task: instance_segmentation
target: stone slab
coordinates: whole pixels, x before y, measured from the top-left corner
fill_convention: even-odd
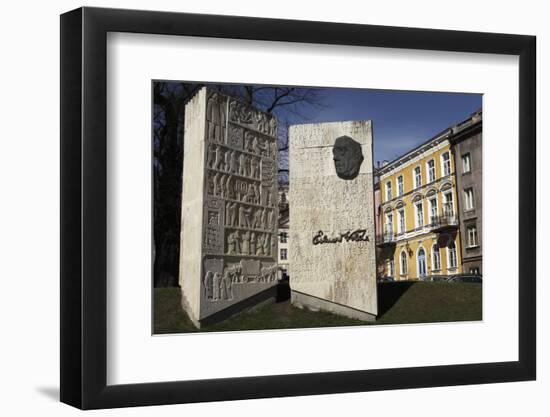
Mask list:
[[[277,189],[277,134],[275,117],[205,87],[198,92],[186,106],[185,118],[180,261],[179,283],[182,290],[182,305],[197,327],[210,316],[224,317],[223,310],[235,310],[234,306],[251,304],[244,301],[277,285],[278,208],[276,203]]]
[[[372,121],[351,121],[330,123],[297,125],[290,126],[289,155],[290,173],[289,206],[290,233],[289,264],[290,285],[293,293],[298,293],[367,313],[372,316],[377,316],[374,202],[372,146]],[[362,153],[362,162],[356,157]],[[330,311],[342,311],[331,307]],[[316,303],[325,307],[329,304]]]

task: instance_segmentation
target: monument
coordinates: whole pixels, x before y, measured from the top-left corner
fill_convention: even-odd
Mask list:
[[[204,87],[186,104],[185,117],[180,266],[179,282],[182,290],[182,305],[196,327],[223,319],[241,310],[275,298],[277,281],[277,210],[277,158],[276,121],[274,117],[237,100]]]
[[[375,320],[377,313],[374,202],[372,150],[372,121],[351,121],[330,123],[295,125],[290,127],[289,138],[290,185],[289,189],[290,249],[289,271],[292,303],[299,307],[306,307],[313,310],[323,310],[366,321]]]

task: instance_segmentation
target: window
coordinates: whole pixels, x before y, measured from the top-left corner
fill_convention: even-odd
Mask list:
[[[447,176],[450,175],[451,171],[450,155],[449,152],[444,152],[446,153],[442,154],[442,168],[443,176]]]
[[[402,196],[404,193],[404,187],[403,180],[403,176],[399,176],[397,179],[397,186],[398,196]]]
[[[417,258],[418,276],[418,277],[422,277],[427,275],[426,260],[425,252],[423,248],[420,248],[418,252]]]
[[[287,254],[287,249],[285,248],[281,248],[280,251],[280,259],[283,260],[287,260],[288,252]]]
[[[470,153],[468,153],[462,156],[462,169],[463,173],[466,173],[471,172],[471,160]]]
[[[454,212],[452,191],[449,191],[443,194],[444,207],[444,212],[445,216],[453,216]]]
[[[453,240],[448,244],[447,248],[448,254],[448,268],[451,269],[455,269],[457,266],[457,259],[456,246]]]
[[[405,251],[402,251],[400,255],[400,274],[403,276],[407,275],[407,255]]]
[[[441,269],[441,263],[440,250],[438,245],[434,244],[432,248],[432,270],[435,271],[440,271]]]
[[[387,268],[387,275],[388,277],[392,277],[395,275],[394,266],[394,260],[392,257],[389,261],[388,259]]]
[[[471,225],[467,227],[467,231],[468,247],[474,247],[478,246],[477,232],[477,228],[476,225]]]
[[[424,225],[423,206],[422,202],[420,202],[415,204],[416,218],[416,227],[421,227]]]
[[[422,180],[421,171],[420,167],[416,167],[414,170],[415,186],[416,189],[422,185]]]
[[[393,233],[393,215],[392,213],[388,213],[387,215],[386,213],[386,233],[389,234]]]
[[[392,199],[392,185],[390,181],[389,180],[386,184],[386,201],[388,201]]]
[[[435,181],[436,177],[435,166],[435,161],[432,159],[427,162],[428,182],[429,183]]]
[[[435,223],[437,220],[437,199],[438,198],[434,197],[429,200],[430,212],[430,223]]]
[[[474,193],[472,188],[467,188],[469,189],[464,190],[465,210],[473,210],[474,208]]]
[[[405,222],[405,212],[404,208],[402,208],[398,210],[398,233],[404,233],[406,229]]]
[[[469,268],[469,273],[473,275],[480,275],[480,269],[479,267]]]
[[[280,235],[280,242],[283,243],[287,243],[287,240],[288,236],[286,232],[281,232]]]

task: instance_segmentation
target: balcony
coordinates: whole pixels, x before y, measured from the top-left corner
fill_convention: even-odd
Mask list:
[[[384,231],[386,232],[377,235],[376,238],[376,244],[381,247],[383,246],[394,245],[396,240],[396,236],[393,232],[389,231]]]
[[[431,216],[431,222],[428,226],[432,232],[442,232],[458,228],[459,224],[457,216],[452,213],[448,213],[438,216]]]

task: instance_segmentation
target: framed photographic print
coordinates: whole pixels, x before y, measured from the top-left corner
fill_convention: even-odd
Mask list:
[[[61,401],[85,409],[531,380],[536,376],[535,333],[535,37],[526,36],[243,17],[89,8],[82,8],[61,15],[61,240]]]

